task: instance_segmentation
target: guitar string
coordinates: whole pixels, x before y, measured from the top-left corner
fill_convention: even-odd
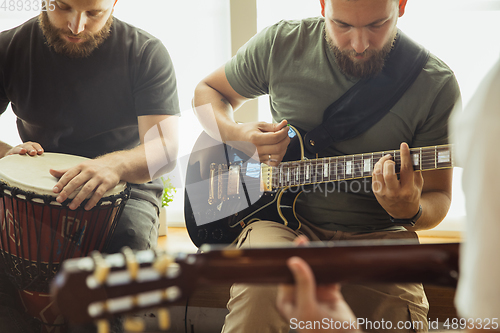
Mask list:
[[[295,169],[299,168],[299,176],[304,176],[308,173],[302,170],[307,168],[307,166],[311,167],[310,175],[315,175],[316,171],[315,170],[317,166],[323,167],[325,163],[328,164],[330,175],[335,174],[344,174],[347,162],[351,162],[355,165],[350,166],[352,173],[359,173],[360,169],[364,169],[364,159],[353,159],[338,160],[332,163],[331,158],[324,158],[326,159],[314,160],[306,160],[295,162],[284,162],[278,166],[271,167],[271,172],[279,175],[280,172],[288,172],[287,168],[296,176]],[[444,162],[435,161],[437,160],[434,156],[430,159],[427,158],[430,156],[422,156],[421,170],[437,169],[436,164],[452,167],[452,161]],[[226,181],[230,176],[226,166],[221,176],[217,170],[215,177],[221,177]],[[370,169],[372,170],[374,165],[370,165]],[[337,169],[337,173],[331,171]],[[400,163],[396,165],[400,168]],[[369,172],[363,170],[363,173]],[[395,162],[399,162],[397,158]],[[420,171],[420,168],[415,169]],[[333,158],[337,160],[337,157]],[[319,172],[321,175],[323,172]],[[343,159],[343,157],[339,158]],[[373,160],[371,164],[373,164]]]
[[[290,166],[295,167],[298,165],[305,165],[309,164],[311,166],[320,165],[324,165],[326,162],[330,165],[342,165],[348,162],[352,162],[357,164],[364,163],[365,159],[370,159],[372,164],[377,163],[373,161],[376,159],[371,157],[364,158],[359,154],[359,158],[343,157],[332,157],[322,158],[311,160],[303,160],[297,161],[283,162],[278,166],[274,166],[271,168],[277,168]],[[439,158],[436,158],[435,154],[426,154],[428,155],[422,154],[422,165],[431,165],[447,163],[451,163],[451,159],[447,162],[439,162]],[[399,167],[401,163],[400,156],[396,156],[396,163]],[[227,171],[227,164],[218,164],[224,166],[224,171]],[[256,164],[261,162],[253,162]]]
[[[271,171],[274,177],[271,187],[279,187],[309,185],[325,183],[345,180],[367,178],[371,177],[371,171],[361,171],[365,160],[370,158],[371,162],[370,169],[372,170],[376,159],[378,160],[382,157],[388,154],[392,155],[395,162],[400,168],[401,158],[400,151],[388,151],[388,152],[360,154],[345,156],[328,157],[308,160],[285,162],[281,166],[271,167]],[[439,163],[438,158],[438,153],[443,152],[451,152],[448,145],[444,149],[439,147],[421,148],[410,149],[413,159],[417,151],[420,162],[420,167],[416,170],[426,170],[437,169],[437,164],[450,164],[445,166],[446,168],[454,166],[450,158],[450,162]],[[224,182],[228,182],[230,176],[226,166],[221,176],[217,171],[215,176]],[[329,172],[328,178],[324,176],[324,170],[317,170],[318,165],[322,169],[325,164],[328,164]],[[260,189],[260,179],[257,185],[245,184],[249,190]],[[293,179],[283,181],[283,172],[287,172],[286,178],[290,169]],[[347,162],[351,162],[355,165],[350,166],[351,173],[346,172]],[[224,192],[229,191],[226,185],[220,189]],[[306,172],[307,165],[310,167],[310,171]],[[299,169],[298,174],[295,169]],[[216,192],[220,191],[217,187]],[[310,178],[312,180],[307,182]]]
[[[372,172],[355,170],[350,173],[344,173],[342,169],[342,172],[330,173],[328,177],[323,176],[323,173],[312,173],[308,174],[301,172],[292,174],[289,180],[281,180],[278,174],[274,179],[278,178],[277,181],[272,182],[271,186],[276,187],[276,185],[282,185],[280,187],[291,186],[310,185],[331,182],[355,179],[370,178],[372,177]],[[255,182],[246,182],[247,189],[251,189],[260,188],[260,179],[254,178]],[[448,169],[452,167],[451,165],[438,168],[434,168],[434,164],[427,168],[423,167],[421,171],[424,171],[440,169]],[[221,181],[227,184],[229,177],[222,177]],[[223,185],[223,189],[227,188],[230,185]],[[305,178],[307,174],[309,177]],[[251,184],[253,183],[259,183],[257,184]]]
[[[328,179],[318,180],[310,182],[306,182],[300,179],[299,182],[293,181],[278,182],[273,182],[270,184],[271,188],[276,189],[274,188],[293,187],[304,186],[322,184],[343,181],[347,181],[366,178],[372,178],[371,174],[367,175],[359,176],[355,175],[346,177],[337,178],[335,177],[331,177]],[[260,181],[256,181],[251,183],[246,183],[247,190],[252,191],[260,192],[261,188]],[[222,187],[222,194],[227,195],[229,190],[227,185]],[[257,182],[260,184],[252,184]],[[445,167],[441,169],[446,169]],[[431,170],[436,169],[432,168]],[[422,171],[426,171],[425,169]]]

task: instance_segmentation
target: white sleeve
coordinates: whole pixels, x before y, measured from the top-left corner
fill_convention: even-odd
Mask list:
[[[487,319],[500,318],[500,154],[498,150],[500,143],[500,62],[498,62],[481,84],[470,103],[466,107],[462,114],[454,114],[451,134],[455,144],[458,165],[464,168],[462,181],[466,199],[467,223],[464,242],[460,251],[460,276],[455,302],[459,316],[467,319],[472,318],[478,318]]]

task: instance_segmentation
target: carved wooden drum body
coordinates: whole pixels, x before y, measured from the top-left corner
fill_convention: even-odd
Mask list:
[[[61,204],[56,201],[57,195],[52,190],[58,179],[50,175],[49,169],[65,169],[83,162],[86,158],[69,155],[49,153],[37,156],[13,155],[0,159],[0,263],[19,290],[24,305],[30,315],[41,318],[42,322],[51,322],[40,311],[33,303],[49,304],[48,300],[41,300],[48,295],[49,282],[58,270],[61,262],[65,259],[84,256],[95,250],[101,251],[105,249],[111,238],[124,206],[131,192],[125,183],[120,183],[112,190],[107,192],[95,207],[89,211],[84,210],[86,200],[75,210],[70,210],[67,206],[77,193],[73,193],[67,201]]]

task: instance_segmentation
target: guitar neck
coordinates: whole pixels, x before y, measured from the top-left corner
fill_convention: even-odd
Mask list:
[[[201,254],[180,255],[173,259],[164,254],[157,255],[152,251],[139,251],[132,260],[138,264],[138,272],[132,273],[129,262],[130,256],[116,254],[105,257],[105,261],[111,268],[104,281],[99,283],[95,273],[102,264],[90,258],[70,259],[64,262],[61,272],[54,279],[51,290],[57,305],[63,315],[72,323],[82,323],[126,313],[136,312],[143,309],[179,304],[189,298],[195,288],[201,285],[223,283],[293,283],[293,278],[285,263],[290,256],[300,256],[309,263],[319,283],[346,282],[420,282],[455,286],[458,275],[458,244],[439,244],[411,245],[399,243],[395,245],[367,245],[345,246],[339,245],[297,248],[269,248],[238,250],[208,250]]]
[[[392,155],[392,157],[396,164],[396,172],[399,172],[401,165],[401,155],[399,150],[393,150],[374,153],[370,153],[342,156],[321,158],[287,162],[282,162],[279,166],[275,167],[263,165],[262,170],[264,189],[268,190],[291,187],[318,184],[339,181],[371,177],[374,166],[380,158],[388,154]],[[454,164],[451,145],[435,146],[410,149],[410,152],[413,168],[421,171],[452,168]]]

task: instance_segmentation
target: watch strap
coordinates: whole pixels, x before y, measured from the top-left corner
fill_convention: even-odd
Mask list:
[[[394,218],[391,216],[390,218],[391,222],[397,225],[405,225],[414,226],[417,220],[421,217],[422,213],[422,207],[423,206],[419,205],[419,209],[415,216],[411,217],[413,218],[405,219],[398,219]]]

